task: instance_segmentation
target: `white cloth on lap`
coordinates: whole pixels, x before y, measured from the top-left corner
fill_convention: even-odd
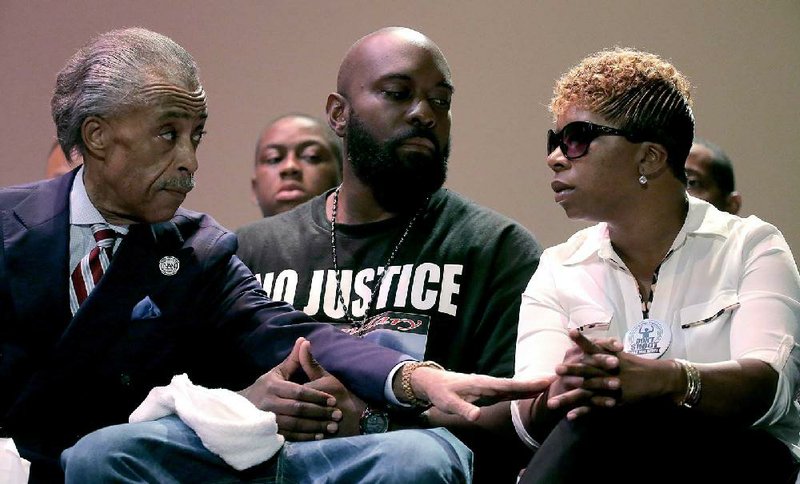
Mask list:
[[[7,438],[0,438],[0,483],[5,484],[24,484],[28,482],[30,470],[30,462],[20,456],[13,439]]]
[[[168,386],[153,388],[143,402],[130,415],[129,422],[133,423],[154,420],[170,415],[175,414],[197,434],[206,448],[219,456],[227,463],[238,470],[243,470],[268,460],[283,446],[284,438],[278,432],[275,413],[260,410],[243,396],[226,389],[210,389],[194,385],[185,373],[174,377]]]

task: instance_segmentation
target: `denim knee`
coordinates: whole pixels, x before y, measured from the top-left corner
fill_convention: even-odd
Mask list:
[[[133,442],[134,436],[129,432],[123,431],[129,426],[114,426],[100,429],[83,437],[73,446],[62,453],[61,458],[61,464],[65,474],[66,483],[77,482],[109,482],[120,479],[120,475],[117,469],[120,465],[120,457],[129,454],[123,449]]]
[[[291,482],[309,482],[329,484],[345,482],[379,482],[383,484],[405,484],[410,482],[453,483],[472,482],[472,452],[445,428],[432,429],[415,429],[393,431],[387,433],[328,439],[320,441],[286,443],[279,457],[280,474]]]
[[[153,421],[119,425],[103,428],[85,436],[71,448],[64,451],[61,458],[67,484],[93,482],[178,484],[198,482],[237,482],[256,479],[260,482],[273,482],[274,467],[267,463],[242,473],[229,466],[218,456],[207,449],[195,432],[176,416],[172,415]]]
[[[402,435],[402,451],[398,450],[397,455],[403,456],[406,464],[406,476],[410,482],[432,482],[463,483],[472,481],[472,453],[470,449],[447,430],[443,428],[437,428],[418,431],[411,431],[406,435]],[[401,431],[399,435],[406,433]]]
[[[102,428],[83,437],[72,447],[62,453],[61,462],[66,478],[66,482],[115,482],[119,483],[136,482],[174,482],[174,473],[168,468],[181,465],[177,462],[182,455],[178,450],[197,448],[198,452],[209,453],[202,446],[195,434],[175,416],[169,416],[155,421],[130,424],[123,424]]]

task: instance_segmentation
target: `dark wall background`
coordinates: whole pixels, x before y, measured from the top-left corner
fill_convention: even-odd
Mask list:
[[[33,181],[43,176],[46,154],[55,135],[48,106],[55,75],[72,53],[96,33],[137,24],[168,35],[186,47],[197,59],[210,104],[209,133],[199,151],[198,188],[187,198],[186,207],[211,213],[223,224],[233,229],[260,216],[248,193],[255,139],[266,121],[289,110],[323,115],[326,95],[333,90],[340,59],[353,40],[382,26],[401,25],[418,29],[436,41],[449,59],[457,89],[453,107],[453,148],[448,186],[525,224],[546,245],[556,244],[584,225],[569,221],[553,202],[544,155],[544,136],[551,123],[546,108],[555,78],[588,53],[618,44],[652,51],[670,60],[693,81],[698,134],[720,144],[734,160],[745,214],[756,214],[781,228],[796,253],[800,250],[800,230],[795,217],[800,204],[800,1],[684,1],[436,1],[158,1],[42,1],[0,0],[0,56],[3,66],[0,78],[0,186]]]

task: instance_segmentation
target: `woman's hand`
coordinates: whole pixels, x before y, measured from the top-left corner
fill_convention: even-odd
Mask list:
[[[681,369],[671,360],[650,360],[624,352],[621,343],[614,339],[602,339],[590,340],[576,331],[570,331],[570,337],[576,344],[578,356],[556,368],[559,380],[572,383],[574,389],[559,397],[558,401],[548,405],[554,408],[569,406],[574,407],[568,412],[567,417],[573,419],[589,412],[592,407],[612,407],[618,405],[629,404],[673,394],[676,387],[680,389]]]
[[[571,330],[569,336],[576,345],[567,351],[563,363],[556,367],[557,380],[550,386],[547,404],[548,408],[566,410],[568,419],[574,419],[589,412],[592,407],[612,407],[617,404],[620,381],[618,376],[622,346],[620,342],[612,338],[590,340],[577,330]]]
[[[672,359],[666,360],[659,359],[655,360],[642,358],[625,352],[619,352],[617,356],[619,360],[619,370],[617,374],[619,393],[616,404],[619,405],[636,403],[645,400],[666,397],[675,399],[683,395],[686,385],[683,369]]]

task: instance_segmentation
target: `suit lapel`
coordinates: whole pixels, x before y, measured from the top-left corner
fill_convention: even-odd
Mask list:
[[[171,221],[160,224],[150,225],[142,224],[132,225],[113,257],[107,271],[76,314],[63,336],[62,345],[102,344],[105,338],[112,340],[131,322],[131,311],[144,297],[162,293],[162,288],[173,280],[162,274],[159,268],[159,260],[166,255],[177,255],[184,260],[190,256],[191,249],[181,249],[183,239],[176,225]]]
[[[54,342],[75,332],[93,331],[93,336],[85,340],[97,344],[99,334],[114,334],[112,327],[130,319],[130,312],[133,306],[147,295],[156,293],[172,279],[163,276],[158,267],[159,260],[165,255],[173,254],[184,260],[192,256],[189,248],[181,250],[184,240],[176,224],[172,221],[151,225],[132,225],[128,235],[122,241],[105,275],[73,318],[70,312],[68,300],[69,228],[69,195],[77,169],[70,174],[39,184],[31,190],[31,194],[11,210],[1,213],[7,276],[17,321],[38,321],[35,331],[43,341]]]
[[[69,243],[69,195],[75,172],[57,179],[39,184],[31,190],[31,194],[11,210],[4,213],[2,218],[7,274],[16,312],[20,321],[38,321],[41,325],[37,330],[45,331],[42,336],[51,336],[54,330],[60,332],[69,319],[67,279]]]

